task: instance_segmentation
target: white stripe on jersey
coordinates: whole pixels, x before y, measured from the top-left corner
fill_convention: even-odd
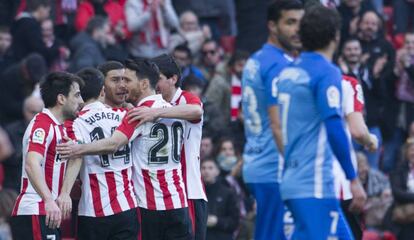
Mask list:
[[[315,198],[322,198],[323,196],[323,166],[325,151],[325,145],[327,144],[326,139],[326,133],[325,126],[322,125],[319,132],[317,148],[317,152],[315,164],[315,175],[314,179],[315,183],[315,192],[314,194]]]

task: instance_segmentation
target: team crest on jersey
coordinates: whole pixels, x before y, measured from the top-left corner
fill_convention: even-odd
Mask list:
[[[43,144],[45,139],[45,132],[42,128],[38,128],[33,132],[32,141],[34,143]]]
[[[339,108],[340,106],[340,94],[338,88],[334,86],[329,86],[327,90],[327,98],[329,107],[334,108]]]

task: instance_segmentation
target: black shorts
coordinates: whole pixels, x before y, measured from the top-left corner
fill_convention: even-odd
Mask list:
[[[205,200],[201,199],[188,199],[188,206],[190,219],[192,224],[191,228],[194,238],[194,240],[205,240],[206,238],[207,220],[208,214],[207,203]]]
[[[51,229],[47,227],[45,222],[46,216],[32,215],[21,215],[19,216],[15,216],[11,218],[10,223],[12,234],[14,240],[50,240],[48,239],[61,240],[61,233],[59,229]]]
[[[78,216],[78,240],[93,240],[110,239],[119,240],[123,239],[128,240],[136,240],[138,235],[139,229],[139,224],[138,220],[137,209],[135,208],[114,215],[102,217],[94,217]]]
[[[345,217],[350,227],[352,232],[355,239],[356,240],[361,240],[363,235],[362,225],[361,220],[361,216],[358,214],[353,213],[349,211],[349,207],[352,201],[352,199],[348,200],[341,200],[341,207]]]
[[[190,230],[190,224],[191,224],[189,219],[188,208],[184,208],[171,210],[162,210],[162,211],[143,209],[145,208],[140,208],[141,224],[141,240],[189,240],[193,239]]]

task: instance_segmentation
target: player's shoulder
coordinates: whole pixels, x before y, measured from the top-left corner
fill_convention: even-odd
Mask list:
[[[194,94],[190,92],[183,90],[181,96],[181,98],[179,104],[201,104],[201,99],[197,96]]]
[[[346,82],[347,82],[354,88],[359,84],[358,80],[354,77],[347,75],[343,75],[342,78],[343,81]]]

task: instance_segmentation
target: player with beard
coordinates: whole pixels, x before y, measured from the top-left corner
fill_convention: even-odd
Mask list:
[[[81,79],[75,75],[63,72],[55,72],[47,75],[40,86],[42,99],[45,105],[45,107],[41,113],[37,114],[29,124],[24,135],[23,142],[23,164],[21,190],[14,207],[11,220],[12,228],[19,230],[14,232],[14,239],[61,239],[59,228],[61,221],[61,211],[55,201],[62,187],[62,180],[65,173],[66,164],[66,160],[60,157],[55,148],[58,143],[61,142],[66,134],[63,124],[65,120],[71,119],[75,118],[83,101],[80,92],[80,87],[83,83]]]
[[[112,154],[127,143],[132,141],[131,147],[134,172],[133,177],[134,189],[137,196],[141,215],[142,239],[191,239],[189,218],[184,185],[181,174],[180,154],[182,147],[184,128],[182,121],[174,119],[160,119],[153,123],[147,123],[137,126],[138,122],[129,123],[125,116],[121,124],[114,132],[111,137],[87,144],[77,144],[69,143],[58,145],[58,151],[65,157],[73,157],[94,154]],[[155,86],[160,76],[157,66],[148,60],[140,60],[136,61],[127,61],[125,74],[131,81],[128,85],[128,101],[139,107],[163,108],[172,106],[163,100],[161,95],[155,95]]]
[[[136,239],[138,232],[138,225],[136,209],[137,205],[132,183],[132,162],[130,154],[130,145],[126,144],[112,154],[102,155],[92,155],[70,160],[58,202],[65,216],[71,212],[71,200],[69,195],[76,177],[80,174],[82,192],[79,205],[78,234],[78,239]],[[87,143],[110,137],[112,133],[120,124],[127,110],[121,108],[112,108],[117,107],[124,102],[126,95],[121,93],[126,92],[123,75],[124,70],[121,64],[122,68],[117,75],[116,70],[110,70],[106,80],[105,97],[106,102],[112,103],[113,106],[107,105],[98,100],[104,85],[104,75],[99,71],[93,68],[85,68],[76,74],[85,81],[85,87],[80,91],[86,103],[78,117],[74,121],[67,123],[69,136],[78,142]]]

